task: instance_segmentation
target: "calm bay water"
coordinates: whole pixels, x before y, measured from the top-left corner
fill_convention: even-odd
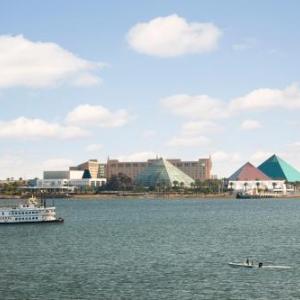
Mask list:
[[[65,218],[65,224],[16,225],[0,226],[0,299],[197,299],[300,299],[300,200],[145,200],[84,200],[56,200],[58,215]],[[293,267],[289,270],[263,269],[233,269],[228,266],[227,262],[245,260],[247,257]]]

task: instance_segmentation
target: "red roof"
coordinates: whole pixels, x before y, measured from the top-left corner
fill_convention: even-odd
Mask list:
[[[229,180],[234,181],[249,181],[262,180],[260,181],[267,180],[272,180],[260,170],[251,164],[251,163],[248,162],[238,170],[232,175],[230,176]]]

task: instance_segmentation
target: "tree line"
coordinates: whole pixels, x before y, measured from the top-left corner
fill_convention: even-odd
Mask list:
[[[200,180],[196,180],[189,186],[185,186],[183,182],[173,181],[171,185],[168,185],[163,183],[159,183],[155,186],[147,187],[140,186],[135,184],[133,180],[128,176],[122,173],[117,174],[110,177],[105,185],[98,188],[96,192],[111,191],[120,191],[143,192],[149,191],[158,192],[188,192],[208,194],[213,193],[217,193],[224,192],[224,181],[217,179],[210,179],[202,181]]]

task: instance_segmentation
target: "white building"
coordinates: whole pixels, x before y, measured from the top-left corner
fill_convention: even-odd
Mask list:
[[[72,191],[76,189],[81,189],[85,187],[97,188],[106,184],[106,178],[91,178],[88,170],[83,171],[81,170],[71,170],[69,171],[44,171],[43,179],[37,181],[37,188],[52,189],[63,190],[67,190]]]
[[[240,180],[236,181],[232,180],[229,180],[228,187],[233,190],[239,192],[244,192],[252,194],[255,194],[259,192],[259,191],[264,192],[268,192],[268,191],[272,192],[276,192],[284,194],[286,194],[286,185],[284,181],[274,180]]]
[[[286,194],[287,190],[286,185],[284,180],[273,180],[266,175],[261,171],[248,162],[239,169],[233,174],[229,177],[228,182],[228,188],[234,191],[238,192],[242,192],[250,194],[255,194],[259,193],[268,192]]]

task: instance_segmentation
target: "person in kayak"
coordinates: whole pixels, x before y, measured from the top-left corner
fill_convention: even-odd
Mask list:
[[[258,267],[261,268],[262,268],[263,264],[262,262],[259,262]]]

